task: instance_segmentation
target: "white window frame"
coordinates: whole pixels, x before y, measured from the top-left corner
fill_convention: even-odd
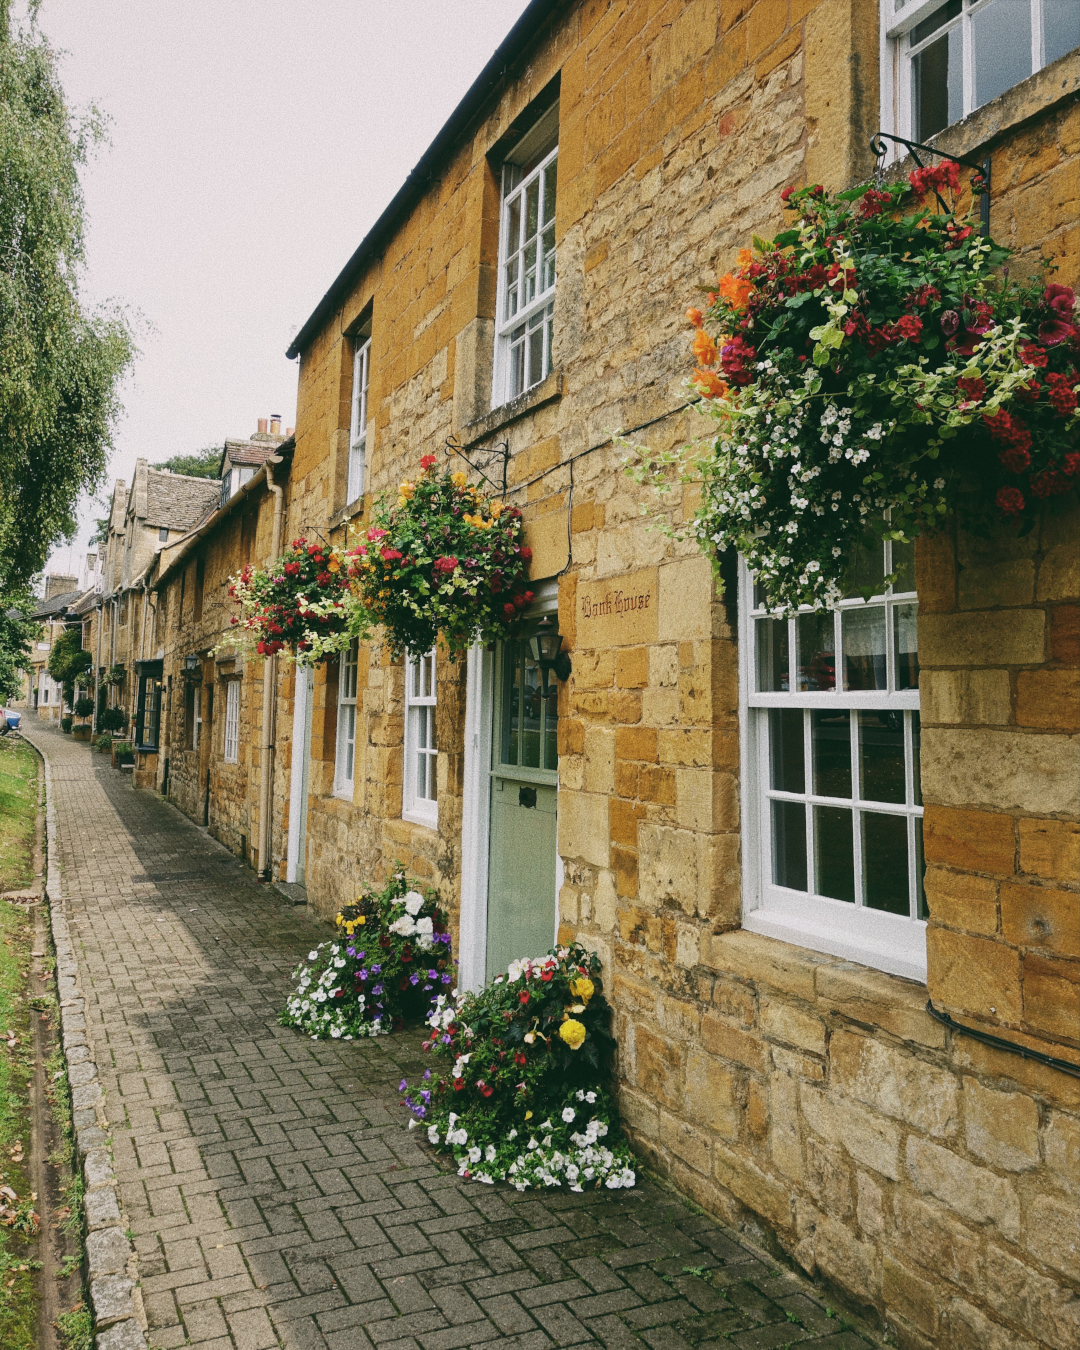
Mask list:
[[[557,246],[554,241],[556,203],[553,194],[550,216],[545,215],[545,183],[557,173],[558,143],[538,163],[513,186],[515,152],[502,164],[496,309],[496,336],[492,396],[492,408],[499,407],[533,388],[551,373],[554,298],[557,281]],[[539,330],[541,343],[541,374],[532,380],[528,373],[528,346],[532,333]],[[527,195],[534,184],[538,194],[537,229],[534,236],[525,237]],[[557,137],[558,104],[544,114],[533,130],[520,142],[523,146],[553,118]],[[535,269],[527,268],[527,250],[535,237]],[[550,230],[552,243],[546,255],[543,246],[543,235]],[[514,379],[519,351],[523,365],[521,380]],[[517,207],[517,239],[511,239],[515,203]],[[535,276],[535,289],[529,295],[529,276]]]
[[[223,761],[228,764],[237,764],[239,759],[240,679],[226,680],[226,702],[223,739]]]
[[[911,59],[918,53],[911,50],[910,32],[949,0],[881,0],[881,104],[883,128],[908,139],[923,140],[916,132],[912,99],[912,80]],[[963,107],[960,118],[966,117],[981,105],[976,103],[972,17],[993,0],[963,0],[962,13],[920,44],[918,50],[938,39],[951,27],[960,26],[962,31],[963,77]],[[1044,56],[1043,0],[1031,0],[1031,74],[1041,70],[1047,63]],[[903,147],[891,146],[888,159],[898,158],[906,153]]]
[[[758,933],[923,982],[926,978],[926,921],[917,915],[921,857],[916,824],[924,813],[919,801],[918,766],[913,760],[912,720],[919,709],[919,689],[898,689],[893,614],[894,600],[907,605],[918,602],[914,591],[891,591],[868,602],[858,598],[841,602],[834,621],[836,679],[842,685],[842,616],[846,611],[879,607],[886,609],[887,654],[885,690],[822,690],[758,692],[756,674],[756,623],[766,613],[755,605],[755,586],[745,563],[740,560],[739,606],[740,624],[740,741],[742,746],[743,892],[743,927]],[[774,788],[771,783],[768,718],[772,708],[887,711],[900,713],[905,723],[905,803],[873,803],[873,814],[902,815],[908,819],[909,915],[903,916],[872,908],[865,903],[860,821],[861,809],[857,736],[851,736],[851,798],[822,798],[808,791],[794,795]],[[853,811],[854,903],[813,894],[813,806],[841,806]],[[773,800],[807,802],[807,891],[797,891],[774,884],[772,852]],[[813,788],[809,715],[804,713],[803,761],[806,787]],[[798,673],[793,620],[789,620],[789,669]]]
[[[436,654],[433,650],[419,657],[405,656],[405,711],[403,820],[436,828],[438,823],[437,782],[437,747],[435,731],[435,711],[437,703]]]
[[[349,505],[363,495],[366,466],[367,430],[367,408],[370,368],[371,337],[357,337],[354,354],[346,501]]]
[[[355,779],[358,665],[358,640],[354,639],[348,648],[340,653],[338,681],[337,731],[335,746],[335,763],[334,796],[352,801]]]

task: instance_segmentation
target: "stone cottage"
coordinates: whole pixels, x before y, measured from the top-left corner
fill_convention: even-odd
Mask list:
[[[1076,497],[1029,535],[978,539],[957,525],[870,561],[894,586],[846,603],[837,624],[873,627],[881,679],[823,694],[802,678],[788,629],[763,643],[754,586],[734,558],[721,597],[697,548],[650,528],[651,494],[627,477],[618,433],[659,450],[704,431],[688,404],[689,337],[683,316],[752,237],[778,231],[781,187],[810,181],[841,190],[871,175],[875,131],[991,164],[990,229],[1029,274],[1045,259],[1069,286],[1080,280],[1080,13],[1045,0],[1008,6],[989,0],[533,0],[290,346],[300,363],[296,440],[262,481],[257,474],[216,516],[201,583],[193,549],[166,563],[153,586],[203,691],[235,681],[249,780],[225,834],[264,874],[301,891],[325,918],[398,861],[438,889],[451,910],[462,982],[476,987],[513,957],[575,937],[600,952],[616,1017],[621,1107],[636,1149],[700,1205],[758,1233],[880,1315],[905,1347],[1072,1347],[1080,1334],[1078,1223],[1080,573]],[[222,670],[205,650],[220,620],[197,622],[194,597],[282,538],[355,539],[375,496],[414,475],[425,452],[490,476],[524,512],[532,554],[533,622],[556,622],[572,670],[548,688],[524,641],[450,661],[438,650],[395,664],[377,641],[307,671],[283,660]],[[832,848],[808,767],[826,742],[843,747],[851,893],[838,900],[821,879]],[[777,785],[767,768],[781,737],[798,745],[798,780]],[[183,778],[190,813],[228,731]],[[180,688],[172,686],[170,784],[180,786]],[[270,777],[273,811],[253,818],[250,774]]]

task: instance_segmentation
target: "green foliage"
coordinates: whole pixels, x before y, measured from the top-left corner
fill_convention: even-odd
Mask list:
[[[365,893],[336,916],[338,939],[320,944],[294,972],[297,985],[279,1019],[283,1025],[296,1027],[315,1037],[351,1039],[388,1033],[406,1020],[420,1018],[430,1011],[439,990],[452,981],[449,939],[445,914],[439,907],[434,893],[415,890],[398,864],[383,891]]]
[[[70,733],[73,725],[73,720],[71,716],[63,716],[60,720],[61,730],[66,733]]]
[[[149,467],[158,470],[168,470],[175,474],[211,479],[218,479],[223,447],[210,445],[190,454],[179,454],[162,461],[153,463]]]
[[[66,628],[53,642],[47,665],[48,671],[54,680],[63,685],[65,700],[71,702],[75,681],[93,665],[92,653],[82,649],[82,630],[80,625]]]
[[[90,716],[94,710],[94,703],[92,698],[84,696],[76,700],[73,707],[74,716],[84,719]]]
[[[20,587],[13,593],[6,594],[0,612],[0,702],[5,703],[14,699],[19,693],[22,673],[28,666],[33,643],[41,633],[40,624],[23,617],[35,607],[36,601],[28,587]]]
[[[617,1112],[610,1092],[615,1044],[610,1034],[611,1011],[601,991],[599,957],[577,944],[553,949],[546,957],[516,960],[479,993],[441,997],[428,1025],[433,1029],[423,1047],[454,1061],[448,1074],[432,1082],[430,1070],[411,1090],[404,1080],[400,1086],[415,1123],[424,1122],[431,1144],[452,1150],[461,1174],[486,1182],[507,1179],[518,1189],[567,1183],[574,1192],[603,1185],[613,1189],[636,1184],[632,1156],[620,1136]]]
[[[93,743],[100,752],[105,753],[111,752],[113,742],[113,738],[107,734],[100,734],[94,739]]]
[[[360,631],[353,620],[362,625],[362,618],[349,592],[348,570],[342,550],[298,538],[264,570],[247,565],[230,583],[228,595],[240,608],[240,616],[232,616],[232,629],[219,649],[238,644],[260,656],[272,656],[287,647],[295,648],[298,658],[312,664],[334,651],[343,650]]]
[[[129,718],[122,708],[106,708],[99,713],[97,721],[99,732],[121,732],[125,730]]]
[[[33,879],[31,860],[38,796],[38,759],[30,746],[23,741],[10,736],[0,740],[0,891],[13,890],[30,885]]]
[[[78,174],[92,146],[102,138],[103,120],[95,111],[76,117],[66,104],[58,75],[57,56],[35,26],[36,5],[24,30],[11,31],[5,4],[0,16],[0,324],[0,592],[24,583],[42,567],[52,547],[77,529],[75,509],[80,493],[96,489],[103,477],[119,406],[116,390],[135,353],[130,326],[119,309],[87,309],[79,298],[79,279],[84,259],[84,205]]]

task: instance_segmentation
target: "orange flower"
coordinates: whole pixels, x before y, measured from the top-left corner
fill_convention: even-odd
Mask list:
[[[751,249],[743,248],[739,250],[738,257],[739,267],[744,268],[750,266],[753,261],[754,251]]]
[[[707,366],[715,364],[718,358],[718,354],[716,346],[712,339],[702,327],[696,333],[692,348],[698,363],[702,366]]]
[[[703,397],[708,399],[725,397],[728,391],[728,386],[713,372],[696,368],[691,378],[694,386]]]
[[[703,322],[703,317],[701,312],[698,308],[691,307],[686,310],[685,316],[690,323],[696,328],[701,329]]]
[[[729,272],[718,279],[718,293],[737,311],[745,309],[754,289],[752,283]]]

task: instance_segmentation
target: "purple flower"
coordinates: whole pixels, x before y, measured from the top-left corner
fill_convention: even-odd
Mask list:
[[[382,968],[382,964],[373,964],[371,968],[371,972],[373,975],[377,975],[381,973]]]
[[[380,985],[374,986],[372,990],[372,994],[377,996],[382,995],[383,991],[383,987],[380,983]],[[381,1003],[379,1006],[381,1009]]]
[[[357,978],[362,981],[367,979],[369,973],[366,968],[361,967],[357,972]]]
[[[360,951],[355,953],[356,957],[361,961],[365,959],[366,954],[364,951]]]
[[[425,1104],[430,1103],[431,1097],[430,1091],[422,1090],[419,1095],[421,1099]]]
[[[354,948],[347,948],[346,950],[348,956],[356,958],[356,952]]]
[[[414,972],[409,978],[410,983],[414,986],[419,983],[419,976]]]
[[[429,978],[433,980],[438,978],[438,972],[434,969],[429,969],[427,973]]]
[[[399,1084],[398,1090],[401,1092],[405,1092],[407,1089],[407,1080],[403,1078]]]
[[[443,1034],[440,1039],[442,1044],[451,1044],[452,1040],[451,1036],[448,1034]]]
[[[431,1070],[426,1068],[422,1076],[423,1080],[429,1080],[431,1077]]]
[[[444,974],[442,978],[442,982],[445,986],[451,982],[451,978],[449,974]]]

